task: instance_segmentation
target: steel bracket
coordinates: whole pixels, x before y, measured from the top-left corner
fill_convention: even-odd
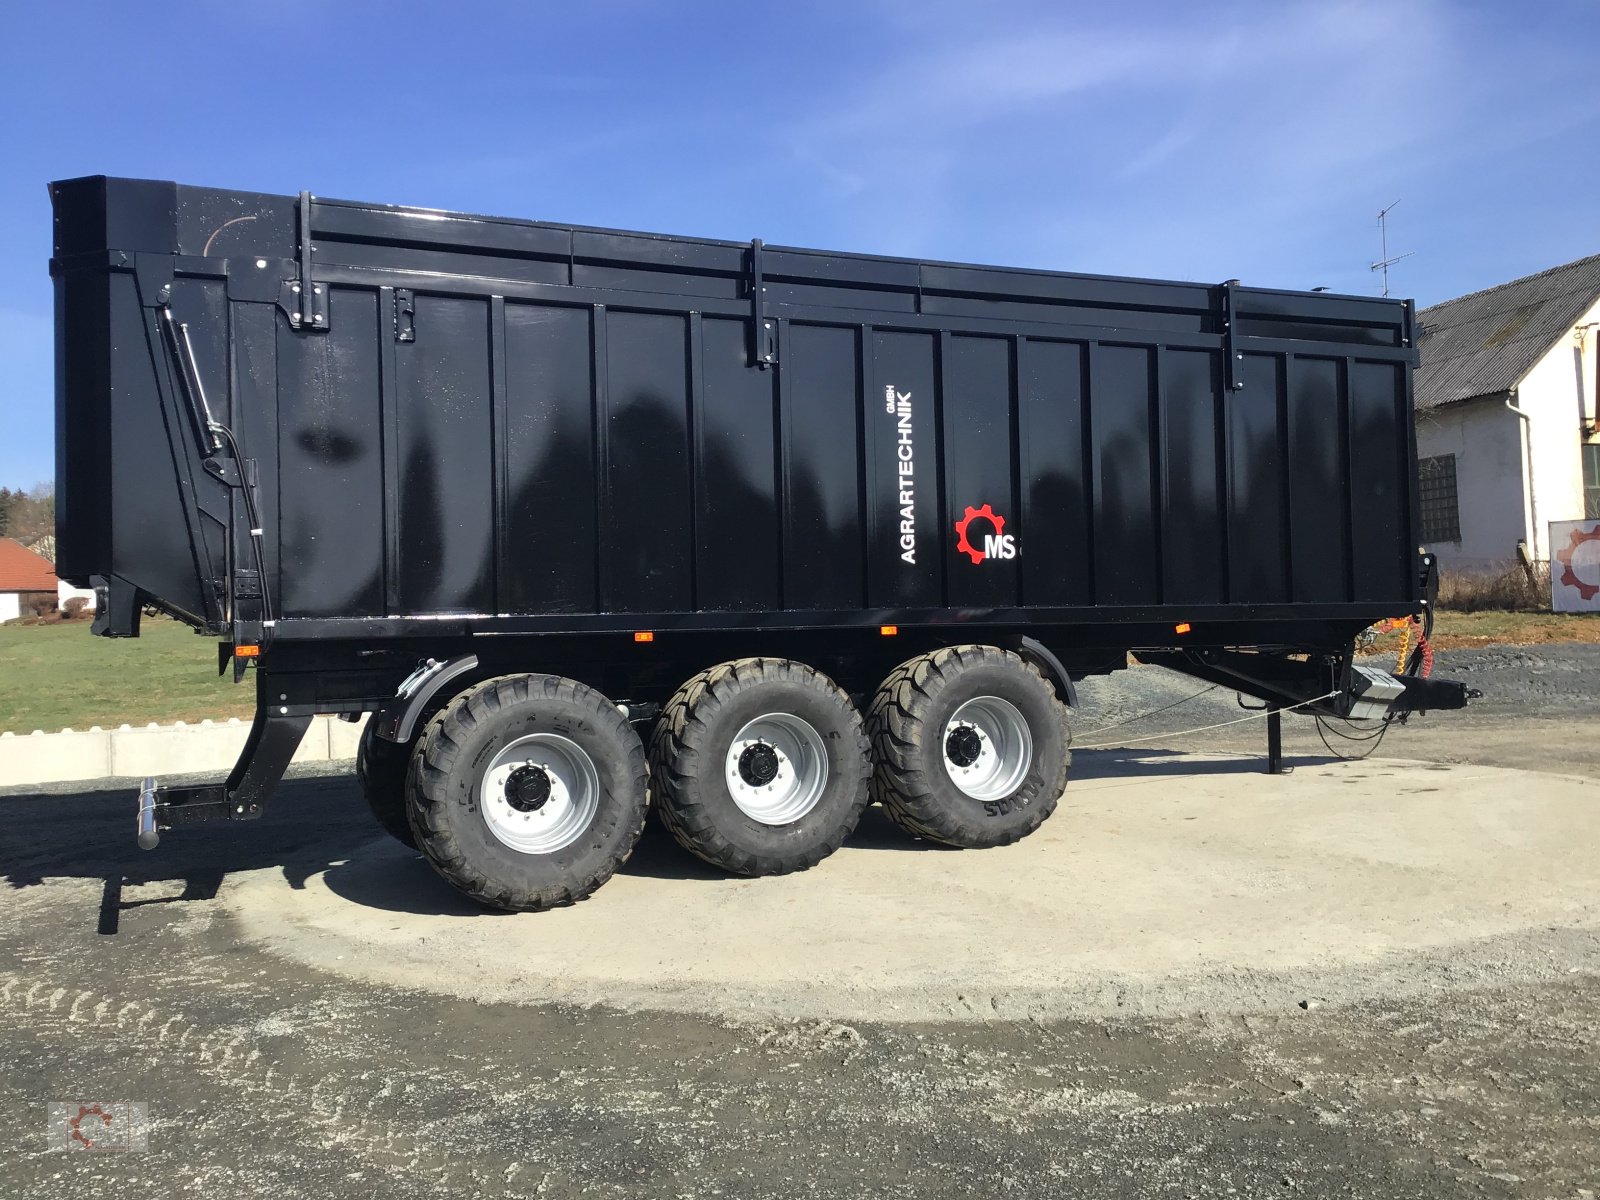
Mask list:
[[[413,289],[397,288],[394,291],[394,332],[396,341],[402,343],[415,342],[415,295]]]
[[[778,363],[778,347],[776,321],[766,315],[766,289],[763,266],[764,245],[761,239],[753,239],[750,246],[751,349],[751,364],[764,370]]]
[[[1220,288],[1221,325],[1222,345],[1225,364],[1225,385],[1228,390],[1241,390],[1244,386],[1241,370],[1242,354],[1236,347],[1237,291],[1240,282],[1236,279],[1224,282]]]
[[[311,216],[312,196],[308,191],[301,191],[298,203],[298,238],[296,278],[284,282],[278,302],[288,314],[291,326],[298,330],[309,332],[324,332],[330,327],[328,285],[315,282],[313,278],[313,260],[316,249],[313,241]]]

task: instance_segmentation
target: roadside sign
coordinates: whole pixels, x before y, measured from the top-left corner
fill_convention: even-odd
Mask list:
[[[1552,608],[1556,612],[1600,611],[1600,520],[1550,522],[1550,544],[1553,552],[1551,564]]]

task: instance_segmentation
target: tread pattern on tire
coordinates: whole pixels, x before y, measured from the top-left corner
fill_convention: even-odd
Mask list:
[[[376,821],[386,833],[413,849],[417,846],[410,824],[406,794],[409,761],[414,744],[403,746],[375,736],[370,720],[359,741],[356,763],[357,780],[364,798]]]
[[[919,768],[902,769],[918,748],[922,724],[916,711],[931,702],[930,692],[958,672],[981,662],[1023,668],[1048,694],[1053,705],[1060,706],[1052,687],[1034,667],[1014,653],[986,645],[963,645],[935,650],[902,663],[889,674],[873,698],[867,721],[873,752],[872,798],[895,823],[912,835],[959,847],[974,846],[967,821],[946,806],[928,801],[931,791]],[[1061,787],[1049,787],[1028,809],[1029,819],[997,840],[984,841],[989,846],[1010,845],[1037,830],[1056,808],[1065,785],[1066,768],[1062,770]]]
[[[612,722],[623,744],[629,748],[630,770],[642,794],[646,775],[642,745],[625,717],[600,692],[568,678],[537,674],[494,677],[465,690],[430,719],[408,764],[408,815],[417,845],[440,875],[461,892],[486,905],[514,911],[539,911],[570,905],[587,898],[623,866],[643,829],[648,806],[639,803],[619,851],[571,886],[556,885],[534,890],[515,890],[487,877],[467,859],[439,818],[440,807],[449,801],[443,792],[466,735],[504,707],[533,699],[562,700],[591,709],[600,720]]]
[[[868,803],[865,782],[870,773],[870,747],[858,710],[836,683],[810,666],[792,660],[750,657],[719,664],[693,675],[664,706],[652,735],[649,756],[654,810],[677,842],[705,862],[741,876],[781,875],[811,868],[836,851],[853,831]],[[790,673],[817,690],[834,693],[854,717],[852,724],[863,766],[861,795],[850,816],[809,852],[784,858],[747,852],[732,844],[717,827],[716,821],[685,797],[684,785],[690,773],[677,768],[693,763],[702,753],[694,741],[698,713],[706,706],[718,707],[731,689],[752,679]]]

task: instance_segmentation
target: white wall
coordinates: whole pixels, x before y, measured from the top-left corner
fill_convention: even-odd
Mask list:
[[[1484,571],[1502,568],[1516,561],[1516,542],[1529,536],[1523,501],[1523,444],[1519,418],[1507,410],[1502,399],[1480,399],[1448,405],[1418,414],[1417,437],[1419,458],[1455,454],[1461,541],[1429,543],[1444,568],[1461,571]]]
[[[96,607],[96,594],[93,590],[77,588],[63,580],[58,580],[57,588],[58,596],[58,607],[64,607],[65,603],[69,598],[78,597],[84,598],[87,602],[87,611],[94,611]]]
[[[1501,568],[1516,562],[1516,540],[1525,540],[1534,558],[1549,560],[1548,523],[1584,518],[1579,388],[1572,335],[1564,334],[1531,369],[1518,386],[1514,403],[1532,418],[1526,423],[1506,409],[1503,398],[1488,398],[1449,405],[1417,414],[1418,457],[1455,453],[1462,541],[1430,545],[1445,567],[1469,571]],[[1590,419],[1596,416],[1595,376],[1597,352],[1595,330],[1587,331],[1582,362],[1585,402]],[[1599,300],[1577,323],[1579,327],[1600,321]],[[1533,479],[1531,496],[1526,494],[1529,461]]]
[[[20,594],[12,592],[0,592],[0,623],[17,619],[21,615]]]
[[[1517,388],[1517,404],[1532,417],[1529,430],[1534,474],[1534,506],[1537,511],[1537,558],[1549,559],[1547,526],[1550,521],[1578,520],[1584,518],[1579,396],[1573,337],[1565,334],[1527,374]],[[1591,329],[1586,338],[1583,362],[1585,400],[1590,418],[1594,416],[1595,337]],[[1600,319],[1600,301],[1579,320],[1580,327]]]

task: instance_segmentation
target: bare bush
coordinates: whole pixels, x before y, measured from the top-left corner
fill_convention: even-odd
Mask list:
[[[85,616],[88,605],[87,597],[75,596],[67,599],[62,606],[62,615],[64,620],[77,620]]]
[[[26,602],[28,610],[37,617],[44,617],[57,612],[57,596],[52,593],[31,593]]]
[[[1480,572],[1441,571],[1438,606],[1443,609],[1462,611],[1500,610],[1505,611],[1551,611],[1550,574],[1548,564],[1538,563],[1528,568],[1519,563],[1512,563],[1500,569]]]

